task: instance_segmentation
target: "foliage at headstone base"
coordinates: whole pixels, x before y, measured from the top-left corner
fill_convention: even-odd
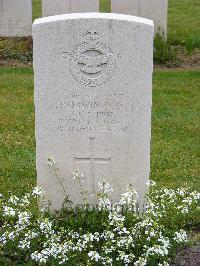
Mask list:
[[[0,265],[7,265],[122,265],[147,266],[164,265],[169,265],[171,259],[175,254],[177,248],[186,245],[188,240],[186,229],[188,230],[194,225],[193,222],[200,224],[200,193],[196,191],[190,192],[190,190],[181,188],[176,190],[168,189],[159,189],[154,182],[149,182],[149,194],[146,199],[145,211],[142,214],[138,212],[137,203],[137,193],[132,185],[128,185],[127,190],[121,197],[120,201],[116,204],[112,204],[110,197],[112,190],[108,183],[99,184],[100,191],[97,195],[99,202],[95,208],[91,208],[86,201],[82,209],[81,207],[73,209],[67,208],[58,213],[52,214],[45,209],[38,209],[36,202],[38,197],[44,200],[45,194],[41,188],[34,188],[32,193],[26,194],[21,198],[11,195],[8,200],[1,196],[0,209],[1,222],[0,235]]]
[[[156,34],[154,40],[154,63],[160,64],[164,64],[169,66],[173,66],[173,65],[177,66],[178,64],[177,56],[175,48],[166,41],[164,37],[158,34]]]
[[[25,63],[30,62],[32,61],[33,55],[32,48],[33,50],[32,43],[32,37],[17,37],[13,38],[5,37],[6,38],[1,37],[0,40],[0,60],[17,60],[17,61]]]
[[[198,51],[200,51],[200,36],[198,35],[196,36],[190,36],[186,39],[185,44],[186,49],[188,53],[192,53],[195,49]]]

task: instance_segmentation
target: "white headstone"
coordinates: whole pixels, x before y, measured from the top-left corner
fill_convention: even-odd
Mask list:
[[[37,163],[37,172],[38,184],[46,190],[48,199],[52,202],[51,209],[59,209],[67,194],[74,205],[83,202],[78,181],[73,180],[73,170],[78,169],[84,174],[86,179],[82,185],[89,193],[88,200],[94,203],[94,195],[98,190],[96,185],[104,179],[113,187],[114,191],[112,197],[114,201],[118,200],[120,194],[126,190],[127,184],[134,184],[141,197],[145,191],[145,185],[149,178],[150,164],[151,110],[152,95],[153,41],[153,22],[149,20],[125,15],[90,13],[82,13],[43,18],[35,21],[33,27],[34,54],[35,94],[36,129]],[[46,165],[48,158],[53,159],[58,169],[56,175],[50,167]]]
[[[42,15],[45,16],[59,15],[61,14],[74,13],[93,12],[99,12],[99,0],[42,0]]]
[[[117,13],[126,14],[143,17],[146,18],[151,19],[154,21],[154,25],[155,33],[159,33],[160,35],[164,35],[166,38],[167,32],[167,22],[168,4],[168,0],[111,0],[111,9],[113,13]]]
[[[30,0],[0,0],[0,36],[9,37],[18,37],[31,36],[32,34],[32,1]]]
[[[139,11],[139,0],[111,0],[111,9],[113,13],[119,13],[124,14],[133,15],[137,16]]]
[[[168,0],[139,0],[140,2],[140,7],[139,16],[154,20],[154,25],[155,33],[159,33],[162,37],[164,35],[166,38],[167,34],[167,27],[168,7]]]

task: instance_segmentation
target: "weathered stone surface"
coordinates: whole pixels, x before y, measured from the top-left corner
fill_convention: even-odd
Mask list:
[[[137,16],[139,12],[139,0],[111,0],[111,9],[113,13],[119,13],[124,14],[133,15]]]
[[[149,176],[150,164],[151,110],[153,35],[153,24],[150,20],[124,15],[92,13],[85,14],[74,14],[43,18],[35,21],[33,28],[34,50],[35,98],[37,158],[37,172],[38,184],[44,188],[47,193],[47,198],[52,202],[51,209],[60,209],[66,194],[74,205],[83,201],[78,181],[73,180],[72,172],[78,168],[85,176],[83,187],[89,194],[88,198],[90,202],[94,202],[94,195],[98,190],[96,185],[104,179],[113,187],[112,199],[115,201],[119,199],[120,194],[126,190],[127,184],[134,184],[141,197],[143,196]],[[52,170],[46,164],[49,157],[56,162],[58,178]]]
[[[111,9],[113,13],[117,13],[133,15],[151,19],[154,21],[154,25],[155,33],[158,33],[165,36],[166,38],[167,32],[167,24],[168,4],[168,0],[111,0]]]
[[[94,12],[98,12],[99,10],[99,0],[42,0],[42,12],[43,16],[48,16],[64,14],[71,13]]]
[[[32,1],[30,0],[0,0],[0,36],[9,37],[16,37],[31,36],[32,34]]]
[[[139,0],[140,2],[140,7],[139,16],[154,20],[154,25],[155,33],[158,33],[165,36],[166,38],[167,34],[167,26],[168,6],[168,0]]]

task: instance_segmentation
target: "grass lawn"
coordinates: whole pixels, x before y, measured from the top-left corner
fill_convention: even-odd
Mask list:
[[[200,109],[199,103],[200,99],[200,93],[198,85],[200,81],[200,73],[193,71],[166,72],[160,71],[156,71],[154,75],[153,107],[152,124],[152,143],[151,166],[151,177],[162,185],[173,187],[188,186],[197,190],[200,186],[200,145],[199,141],[200,123],[199,117]],[[0,144],[1,149],[0,158],[0,193],[6,194],[9,190],[19,195],[26,191],[30,191],[33,185],[36,184],[35,159],[34,118],[33,93],[33,73],[32,68],[0,68]]]
[[[19,194],[30,189],[35,183],[35,160],[34,125],[33,87],[33,72],[31,68],[17,69],[8,69],[0,68],[0,74],[1,78],[0,85],[0,143],[1,150],[0,155],[0,191],[5,193],[8,191],[12,191]]]
[[[33,5],[32,7],[33,9],[33,22],[36,18],[41,17],[42,13],[42,0],[34,0],[32,1]]]
[[[184,44],[189,47],[190,46],[196,47],[200,48],[200,17],[199,19],[200,13],[200,1],[198,0],[169,0],[168,19],[168,38],[171,43],[176,44]]]

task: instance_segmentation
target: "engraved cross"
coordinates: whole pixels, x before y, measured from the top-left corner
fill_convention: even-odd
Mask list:
[[[104,163],[109,163],[111,161],[111,157],[96,157],[94,154],[95,142],[95,138],[93,137],[89,137],[90,145],[90,156],[88,157],[74,157],[74,160],[78,162],[89,163],[90,163],[90,176],[92,184],[91,189],[92,193],[90,194],[95,194],[96,187],[95,176],[94,169],[95,171],[95,163],[103,164]]]

